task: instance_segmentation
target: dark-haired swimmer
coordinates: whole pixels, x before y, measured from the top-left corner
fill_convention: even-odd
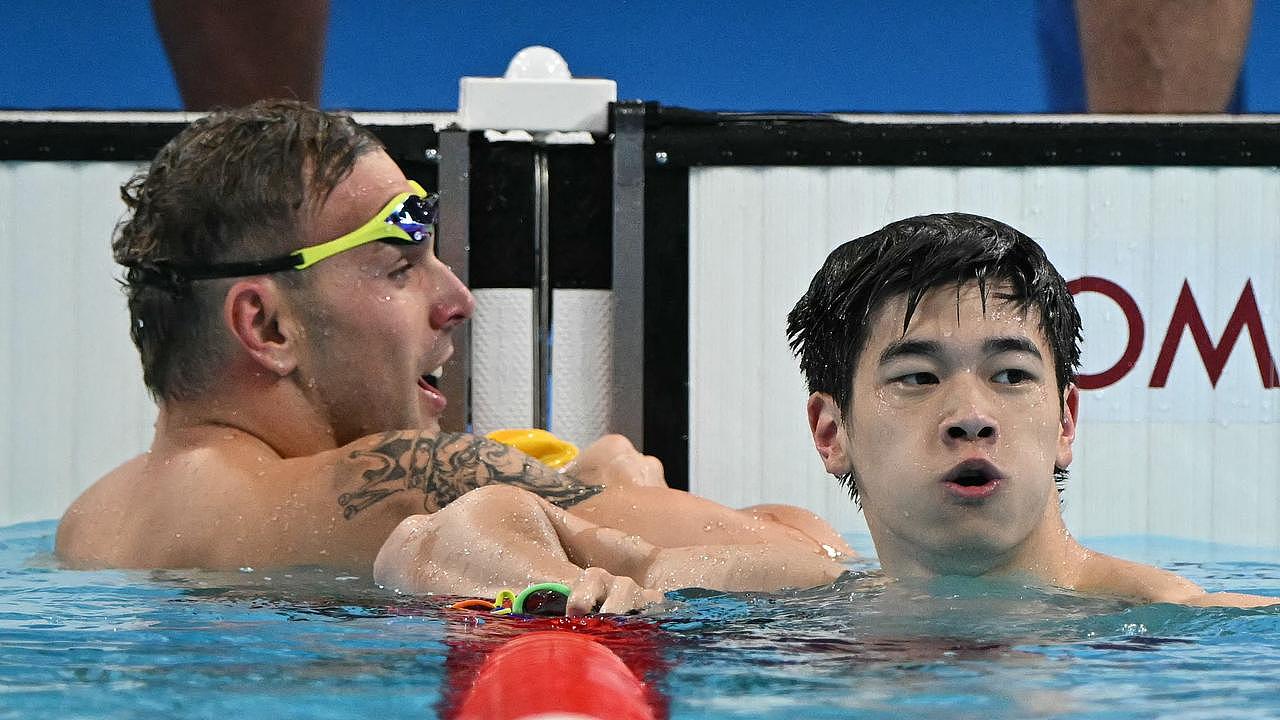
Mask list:
[[[1080,317],[1064,281],[1037,244],[1021,232],[988,218],[956,213],[905,219],[834,249],[788,317],[788,335],[810,390],[808,417],[815,445],[826,469],[841,479],[862,508],[885,574],[895,577],[966,576],[1015,576],[1041,584],[1143,602],[1246,606],[1280,603],[1280,598],[1210,592],[1173,573],[1091,551],[1072,539],[1062,520],[1058,495],[1072,459],[1080,394],[1074,382],[1079,361]]]
[[[437,426],[447,400],[432,381],[452,352],[451,331],[471,315],[474,299],[434,252],[434,202],[408,180],[371,133],[344,116],[322,112],[301,103],[279,101],[208,115],[187,127],[123,188],[130,211],[112,243],[116,260],[127,268],[125,287],[145,382],[160,406],[152,447],[96,482],[67,510],[58,527],[56,552],[75,567],[271,567],[315,564],[368,574],[396,590],[490,596],[503,588],[553,580],[573,587],[569,612],[628,610],[656,600],[665,589],[693,586],[740,590],[819,585],[836,577],[843,567],[830,556],[848,548],[822,520],[793,508],[763,514],[739,511],[665,486],[661,465],[615,435],[589,446],[572,469],[560,473],[505,445]]]

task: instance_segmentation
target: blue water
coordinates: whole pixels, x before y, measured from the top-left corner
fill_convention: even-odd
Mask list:
[[[832,587],[782,595],[678,594],[662,612],[633,620],[611,634],[615,648],[651,685],[655,701],[675,718],[1016,717],[1280,717],[1280,610],[1195,609],[1164,605],[1138,606],[987,582],[949,580],[918,584],[883,584],[867,560]],[[62,571],[51,557],[53,521],[0,528],[0,718],[288,718],[433,717],[457,698],[448,688],[472,671],[486,650],[527,627],[444,611],[430,599],[401,598],[380,590],[365,577],[338,576],[323,570],[208,572]],[[1092,543],[1098,549],[1173,569],[1211,588],[1280,596],[1280,550],[1255,550],[1145,538]],[[852,538],[861,551],[869,548],[866,538]]]

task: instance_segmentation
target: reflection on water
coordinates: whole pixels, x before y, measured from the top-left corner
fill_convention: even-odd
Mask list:
[[[452,708],[460,688],[494,647],[523,631],[551,626],[597,635],[649,684],[654,706],[676,718],[911,717],[1200,717],[1240,711],[1253,716],[1280,715],[1280,610],[1196,609],[1165,605],[1137,606],[1002,583],[963,579],[886,583],[863,561],[830,587],[784,594],[730,594],[695,591],[673,594],[666,608],[650,615],[607,620],[506,620],[445,610],[437,599],[397,597],[374,586],[367,577],[338,576],[318,568],[241,572],[77,572],[60,570],[49,556],[55,524],[48,522],[0,528],[0,718],[45,716],[106,718],[144,715],[228,718],[432,716]],[[1280,596],[1280,551],[1238,551],[1200,544],[1163,543],[1146,538],[1100,549],[1171,568],[1209,587]],[[537,668],[532,668],[519,682],[537,682]]]

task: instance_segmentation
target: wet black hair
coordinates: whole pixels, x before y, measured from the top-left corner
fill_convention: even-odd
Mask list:
[[[1012,291],[997,298],[1015,303],[1020,310],[1036,309],[1041,329],[1050,349],[1059,396],[1075,379],[1080,357],[1081,320],[1066,283],[1038,244],[1022,232],[990,218],[960,212],[913,217],[894,222],[877,231],[842,244],[832,251],[804,294],[787,316],[787,336],[810,391],[830,394],[846,418],[851,408],[854,371],[878,311],[891,299],[905,294],[906,308],[902,323],[904,336],[921,298],[934,288],[977,283],[985,308],[989,287],[1007,283]],[[840,478],[857,499],[856,478],[848,476]],[[1054,468],[1060,487],[1066,476],[1066,468]]]

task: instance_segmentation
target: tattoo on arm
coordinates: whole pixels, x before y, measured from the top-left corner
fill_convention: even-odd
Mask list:
[[[496,483],[511,485],[528,490],[563,508],[568,508],[601,492],[604,486],[584,484],[571,474],[554,471],[510,447],[479,436],[455,433],[440,433],[434,436],[391,432],[383,435],[371,449],[353,451],[348,458],[373,466],[361,472],[361,485],[356,491],[344,493],[338,498],[347,519],[395,493],[406,491],[422,492],[424,511],[434,513],[473,488]]]

